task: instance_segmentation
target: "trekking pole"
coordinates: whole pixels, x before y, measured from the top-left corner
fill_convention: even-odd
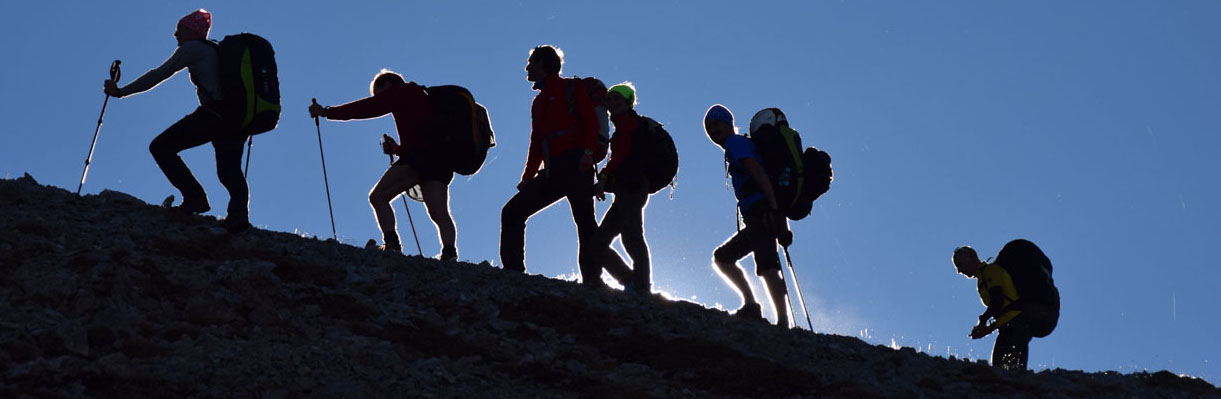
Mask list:
[[[86,179],[91,160],[97,141],[106,108],[110,95],[106,94],[104,101],[92,141],[91,146],[86,159],[84,168],[80,182],[78,186],[77,195],[79,196],[84,183]],[[115,60],[112,64],[109,73],[111,79],[116,85],[121,75],[120,60]]]
[[[804,297],[799,284],[791,258],[789,253],[788,246],[783,246],[786,260],[793,278],[795,287],[799,295],[800,304],[807,321],[810,331],[814,331],[813,329],[808,310],[804,301]]]
[[[251,155],[252,150],[253,136],[249,136],[248,147],[246,154],[246,160],[245,167],[243,173],[244,178],[248,178],[248,172]]]
[[[333,210],[331,202],[331,198],[329,192],[329,180],[327,177],[326,167],[320,130],[319,116],[314,117],[318,137],[322,167],[324,176],[324,182],[326,190],[328,205],[328,210],[330,215],[331,225],[333,233],[333,237],[338,241],[335,226],[333,214]],[[312,99],[312,104],[317,105],[316,98]]]
[[[409,219],[409,224],[411,228],[420,256],[423,257],[422,248],[418,240],[418,235],[417,235],[409,208],[405,193],[401,195],[403,204]],[[391,161],[391,165],[393,165],[394,159],[394,154],[388,154]]]
[[[792,296],[786,293],[786,297],[788,301],[788,306],[789,314],[793,316],[793,325],[796,326],[797,322],[795,319],[795,312],[792,300]],[[780,276],[783,282],[784,279],[783,277],[783,273],[781,270]],[[786,328],[789,326],[785,326]]]

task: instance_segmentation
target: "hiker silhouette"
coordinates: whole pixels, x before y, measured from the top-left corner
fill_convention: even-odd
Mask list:
[[[969,334],[972,339],[980,339],[999,329],[991,357],[992,365],[1010,370],[1026,370],[1030,341],[1036,337],[1046,337],[1054,330],[1058,322],[1060,303],[1059,295],[1051,276],[1051,262],[1036,245],[1026,240],[1014,240],[1007,244],[992,263],[981,261],[973,248],[966,246],[956,248],[951,259],[958,273],[977,280],[977,289],[982,301],[987,308]]]
[[[661,127],[657,123],[638,114],[635,109],[637,102],[635,87],[628,81],[607,89],[606,102],[615,130],[610,142],[610,157],[606,165],[597,176],[594,194],[600,200],[604,200],[607,192],[611,192],[614,198],[612,204],[605,214],[590,245],[591,249],[582,253],[589,258],[581,262],[583,279],[594,285],[602,284],[600,278],[601,272],[604,268],[630,292],[645,295],[651,293],[650,255],[644,232],[644,213],[650,194],[646,177],[648,136]],[[632,262],[631,268],[610,245],[616,236],[621,236],[621,241]]]
[[[377,118],[392,113],[401,144],[386,136],[381,145],[384,153],[398,156],[370,191],[369,200],[383,238],[382,250],[401,253],[402,247],[396,227],[396,219],[391,203],[394,198],[418,185],[422,193],[422,198],[431,219],[437,229],[442,248],[439,258],[443,260],[457,259],[456,230],[449,208],[449,185],[453,178],[453,172],[441,151],[441,136],[430,130],[435,111],[425,87],[405,80],[400,74],[384,69],[370,82],[370,97],[335,106],[325,107],[316,103],[309,106],[310,116],[342,121]]]
[[[218,178],[229,194],[230,198],[225,218],[220,225],[234,234],[250,229],[249,216],[249,189],[241,168],[242,146],[246,136],[223,120],[221,112],[222,100],[218,50],[207,40],[212,17],[206,10],[200,9],[186,15],[178,21],[174,35],[178,46],[168,59],[159,66],[148,71],[125,86],[119,87],[117,82],[108,79],[104,83],[104,93],[119,99],[151,89],[184,68],[188,69],[191,82],[195,85],[200,106],[159,134],[149,145],[149,150],[157,164],[170,182],[182,194],[182,202],[172,209],[188,214],[203,214],[211,209],[204,189],[178,154],[184,150],[211,143],[215,151]]]
[[[517,192],[502,208],[500,254],[504,270],[525,272],[525,242],[526,222],[531,216],[561,199],[567,199],[578,233],[578,262],[590,257],[582,253],[591,249],[590,241],[597,229],[593,199],[595,152],[598,148],[599,120],[605,119],[591,99],[585,83],[560,77],[564,57],[561,50],[548,44],[531,49],[526,65],[527,80],[533,83],[532,88],[539,91],[532,102],[531,113],[532,120],[528,156]],[[590,278],[584,278],[584,284],[596,284]]]
[[[725,159],[745,226],[715,250],[713,258],[715,266],[722,276],[742,297],[744,304],[734,315],[749,319],[761,319],[761,307],[754,296],[744,272],[736,262],[753,252],[756,272],[764,281],[775,312],[778,326],[789,327],[789,316],[784,305],[787,288],[782,278],[777,248],[777,233],[787,230],[787,222],[779,212],[775,195],[760,159],[751,140],[737,133],[732,112],[718,103],[709,108],[704,117],[705,130],[711,141],[721,147],[725,153]]]

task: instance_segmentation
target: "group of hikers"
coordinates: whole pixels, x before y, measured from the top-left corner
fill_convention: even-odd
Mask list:
[[[525,234],[528,218],[565,198],[577,227],[579,267],[582,285],[605,289],[601,271],[605,270],[630,293],[645,295],[652,293],[649,248],[644,235],[644,212],[650,196],[670,183],[678,166],[672,139],[659,123],[636,112],[637,90],[629,81],[606,88],[597,79],[562,78],[563,52],[546,44],[530,51],[524,72],[537,92],[532,104],[528,157],[516,192],[503,207],[501,217],[500,257],[503,270],[525,273]],[[165,175],[183,197],[173,211],[198,215],[210,210],[207,194],[178,155],[183,150],[211,143],[215,149],[218,177],[231,196],[221,227],[235,235],[250,229],[247,183],[241,167],[243,144],[252,135],[271,130],[279,116],[279,99],[274,62],[259,64],[261,38],[248,34],[227,37],[219,43],[208,40],[212,15],[201,8],[181,18],[176,27],[177,50],[162,64],[120,88],[115,74],[103,83],[106,95],[118,98],[149,90],[184,68],[188,70],[201,106],[154,138],[148,149]],[[719,103],[707,109],[702,122],[708,138],[722,149],[743,225],[713,253],[714,268],[744,300],[734,316],[763,321],[762,310],[738,261],[753,253],[756,275],[762,279],[778,325],[788,328],[791,316],[784,305],[788,294],[777,247],[787,248],[794,238],[787,222],[808,216],[811,203],[830,186],[830,156],[814,148],[802,149],[799,137],[778,108],[761,109],[749,122],[749,136],[740,134],[732,111]],[[449,185],[456,170],[474,174],[495,139],[482,143],[475,168],[454,168],[451,141],[437,119],[465,120],[457,137],[478,136],[481,124],[491,137],[486,115],[468,91],[426,87],[384,69],[371,81],[369,97],[330,107],[313,102],[307,110],[313,119],[354,120],[393,115],[399,140],[383,137],[383,151],[394,160],[370,191],[369,200],[382,235],[381,250],[403,253],[391,200],[411,190],[416,190],[437,230],[442,248],[439,260],[457,260],[456,229],[449,207]],[[1050,260],[1030,241],[1016,240],[1005,246],[994,263],[982,262],[970,246],[955,249],[951,262],[965,276],[977,279],[979,295],[987,308],[969,335],[976,340],[999,330],[992,358],[993,365],[1025,370],[1030,339],[1049,335],[1059,316],[1059,296],[1052,282]],[[459,115],[444,115],[453,108],[437,100],[441,92],[457,92],[470,103]],[[600,222],[595,218],[594,199],[604,200],[609,192],[614,200]],[[609,244],[618,236],[631,260],[630,266]],[[229,67],[230,53],[245,61]],[[242,76],[237,83],[228,82],[228,73]]]

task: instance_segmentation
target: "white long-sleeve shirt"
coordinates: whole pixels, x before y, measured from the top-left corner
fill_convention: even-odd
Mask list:
[[[188,69],[190,79],[195,86],[198,98],[201,105],[211,100],[220,100],[218,52],[213,45],[202,40],[191,40],[181,44],[168,59],[159,66],[146,72],[142,75],[120,89],[124,96],[135,94],[152,89],[184,68]]]

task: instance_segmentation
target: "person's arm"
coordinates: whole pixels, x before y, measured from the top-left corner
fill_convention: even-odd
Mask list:
[[[135,94],[150,90],[169,78],[179,71],[187,67],[193,58],[192,55],[198,56],[199,48],[185,43],[176,48],[173,54],[159,66],[146,72],[128,84],[118,89],[119,92],[117,97],[121,97]]]
[[[626,161],[631,155],[632,141],[637,132],[641,128],[641,124],[633,118],[623,118],[615,127],[615,131],[611,138],[611,152],[606,165],[600,173],[605,176],[613,176],[622,163]]]
[[[742,159],[741,163],[751,177],[752,180],[762,193],[769,206],[769,210],[773,211],[779,209],[778,203],[768,177],[764,169],[753,156]]]
[[[348,120],[377,118],[389,114],[392,110],[392,101],[389,100],[387,95],[384,92],[383,95],[377,95],[354,101],[344,104],[330,107],[326,107],[321,116],[331,120]]]
[[[598,141],[601,131],[601,127],[599,123],[601,119],[596,114],[588,92],[582,84],[575,84],[573,95],[579,115],[579,121],[582,131],[586,133],[579,144],[581,149],[585,154],[580,158],[579,167],[581,171],[590,170],[595,164],[592,154],[598,146]]]
[[[539,98],[537,96],[532,103],[531,112],[531,127],[530,140],[528,150],[528,155],[521,179],[522,183],[535,177],[537,174],[542,163],[542,140],[535,140],[536,133],[541,132],[542,127],[541,114],[540,110],[541,106]]]
[[[586,132],[580,144],[581,148],[585,150],[594,151],[598,144],[598,139],[601,129],[599,125],[599,119],[595,112],[594,106],[589,94],[584,85],[579,83],[575,85],[573,95],[579,115],[579,122],[583,132]]]
[[[989,299],[986,310],[979,316],[979,324],[984,325],[988,320],[1000,315],[1004,308],[1004,296],[1003,289],[999,286],[989,286],[988,289],[989,295]]]

